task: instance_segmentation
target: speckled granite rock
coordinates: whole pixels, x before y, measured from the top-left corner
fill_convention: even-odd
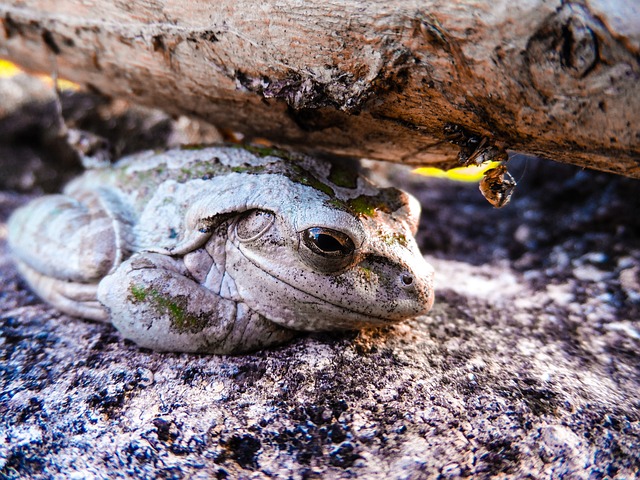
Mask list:
[[[528,160],[514,167],[521,184],[510,207],[495,211],[480,197],[476,186],[421,180],[390,170],[395,182],[413,190],[425,206],[419,241],[439,275],[437,304],[429,315],[382,331],[304,336],[284,347],[236,357],[154,353],[122,340],[112,327],[63,316],[36,299],[19,279],[6,249],[4,223],[10,211],[28,198],[5,190],[0,195],[0,478],[340,478],[401,479],[511,476],[537,478],[633,478],[640,468],[640,231],[638,181]]]

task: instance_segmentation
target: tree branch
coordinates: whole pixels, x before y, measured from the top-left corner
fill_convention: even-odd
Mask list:
[[[50,72],[55,54],[60,75],[108,95],[125,97],[175,113],[195,115],[223,127],[299,149],[452,168],[460,161],[498,157],[507,149],[640,178],[640,8],[631,0],[588,0],[574,3],[538,0],[478,2],[469,0],[452,2],[394,0],[358,2],[270,0],[257,3],[246,0],[197,1],[117,0],[10,0],[0,5],[0,55],[33,70]]]

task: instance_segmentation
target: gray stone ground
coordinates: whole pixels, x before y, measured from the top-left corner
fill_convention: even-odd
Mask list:
[[[280,348],[235,357],[156,353],[122,340],[113,328],[59,314],[33,296],[16,273],[5,245],[5,221],[12,209],[33,196],[42,185],[54,189],[68,168],[49,162],[50,140],[32,125],[10,134],[0,118],[3,188],[0,197],[0,478],[290,478],[294,479],[335,478],[400,479],[441,478],[637,478],[640,459],[640,182],[535,160],[512,160],[520,185],[510,206],[495,211],[478,195],[477,186],[419,179],[394,169],[385,172],[397,184],[411,189],[425,206],[419,242],[438,273],[437,302],[431,314],[385,330],[329,335],[308,335]],[[35,164],[41,170],[50,183],[28,177]]]

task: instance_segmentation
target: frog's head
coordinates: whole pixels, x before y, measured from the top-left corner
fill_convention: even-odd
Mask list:
[[[333,196],[305,185],[291,184],[268,188],[264,178],[261,187],[270,191],[263,202],[253,202],[254,208],[249,208],[229,223],[226,257],[226,271],[235,281],[239,296],[249,307],[275,322],[292,329],[314,331],[357,328],[367,325],[382,325],[416,316],[429,310],[434,300],[433,269],[423,258],[414,238],[420,210],[417,200],[405,193],[395,189],[367,189],[367,193],[351,192],[351,198]]]

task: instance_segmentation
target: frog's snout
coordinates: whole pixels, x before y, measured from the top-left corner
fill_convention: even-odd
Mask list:
[[[414,272],[409,270],[404,271],[398,275],[397,283],[401,289],[405,292],[407,296],[413,299],[411,316],[413,316],[425,313],[430,310],[434,302],[434,271],[430,264],[426,263],[418,271]]]

